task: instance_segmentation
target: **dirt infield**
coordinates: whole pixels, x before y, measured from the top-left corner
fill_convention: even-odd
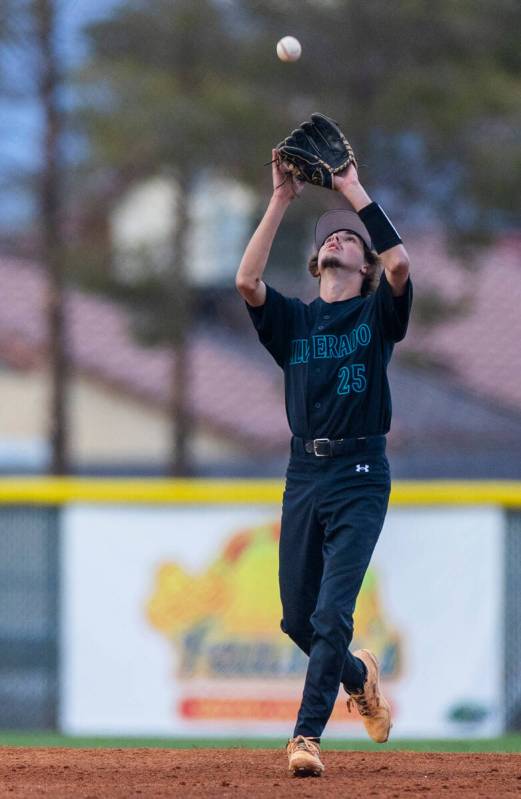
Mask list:
[[[381,797],[385,799],[412,799],[416,797],[478,797],[499,799],[521,796],[521,754],[451,754],[437,753],[324,751],[326,771],[322,778],[295,779],[287,775],[287,763],[284,752],[275,750],[217,749],[55,749],[6,747],[0,750],[0,797],[42,797],[86,799],[115,799],[133,797],[232,797],[236,799],[253,799],[278,796],[319,797]]]

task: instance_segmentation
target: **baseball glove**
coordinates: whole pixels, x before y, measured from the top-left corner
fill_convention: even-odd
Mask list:
[[[299,180],[333,190],[333,176],[342,171],[352,163],[357,167],[357,163],[351,146],[335,121],[320,113],[313,113],[310,121],[304,122],[285,139],[277,145],[277,150],[284,166]]]

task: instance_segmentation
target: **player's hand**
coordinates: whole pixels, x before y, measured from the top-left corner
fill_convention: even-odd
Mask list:
[[[333,189],[338,191],[344,194],[347,190],[348,192],[351,187],[359,185],[359,181],[357,169],[352,162],[348,167],[341,172],[333,176]]]
[[[333,188],[341,193],[348,201],[356,212],[357,212],[367,205],[371,203],[371,199],[359,181],[357,170],[354,164],[350,164],[346,169],[334,176],[334,183]]]
[[[273,190],[274,197],[289,202],[300,196],[306,183],[297,179],[281,160],[280,155],[276,149],[272,149],[272,168]]]

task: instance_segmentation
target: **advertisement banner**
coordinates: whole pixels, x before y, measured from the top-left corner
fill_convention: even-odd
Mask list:
[[[68,734],[94,734],[228,736],[290,735],[299,704],[308,659],[280,630],[281,612],[277,579],[280,510],[275,507],[177,507],[69,506],[63,515],[62,668],[61,728]],[[372,649],[381,663],[384,690],[394,708],[393,736],[487,736],[499,733],[503,728],[501,639],[504,523],[502,511],[493,507],[421,508],[391,508],[356,605],[354,646]],[[359,716],[347,712],[343,687],[325,734],[338,737],[357,737],[365,735]]]

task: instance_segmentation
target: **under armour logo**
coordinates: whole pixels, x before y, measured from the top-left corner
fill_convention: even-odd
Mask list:
[[[369,464],[363,464],[365,465],[359,464],[357,464],[356,467],[356,471],[359,472],[363,472],[361,471],[368,472],[369,472]]]

